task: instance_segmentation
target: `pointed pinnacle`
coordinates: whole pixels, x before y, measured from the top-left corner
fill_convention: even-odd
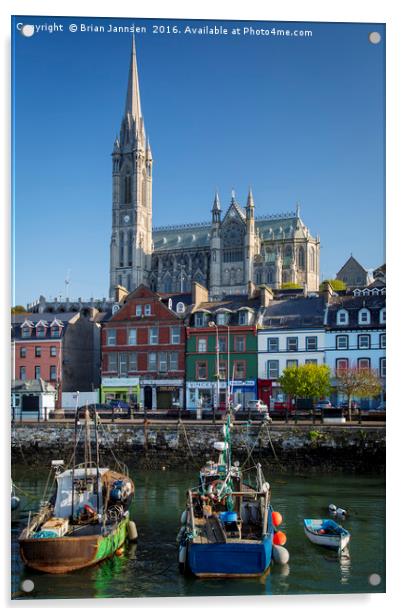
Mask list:
[[[213,206],[213,210],[219,210],[221,209],[220,205],[220,201],[219,197],[218,192],[216,189],[215,196]]]
[[[249,187],[249,191],[247,201],[247,207],[254,207],[254,201],[252,192],[251,187]]]

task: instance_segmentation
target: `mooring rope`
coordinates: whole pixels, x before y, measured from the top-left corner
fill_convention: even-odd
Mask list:
[[[181,427],[183,430],[184,435],[187,446],[194,463],[196,463],[196,461],[195,456],[194,456],[189,442],[184,424],[180,419],[178,422],[178,429]]]

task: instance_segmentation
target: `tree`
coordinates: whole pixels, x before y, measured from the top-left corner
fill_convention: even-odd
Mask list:
[[[354,397],[369,398],[377,396],[382,390],[381,382],[376,371],[366,368],[358,368],[356,365],[351,367],[340,369],[336,372],[337,390],[346,396],[348,404],[348,414],[349,422],[351,419],[352,400]]]
[[[346,290],[346,285],[344,281],[337,279],[327,279],[320,284],[319,289],[321,291],[323,291],[324,285],[327,281],[331,285],[333,290],[336,291]]]
[[[20,305],[17,305],[11,308],[11,314],[22,314],[27,312],[26,308],[24,306]]]
[[[327,365],[305,364],[306,365],[288,367],[283,372],[280,381],[281,387],[286,394],[292,397],[299,398],[312,398],[314,407],[317,400],[323,398],[331,392],[331,376],[329,367]]]
[[[281,285],[281,289],[283,290],[288,289],[301,289],[303,288],[299,284],[292,282],[286,282]]]

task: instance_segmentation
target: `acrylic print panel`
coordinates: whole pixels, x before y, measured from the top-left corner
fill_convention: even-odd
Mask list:
[[[384,251],[384,88],[385,28],[384,24],[15,16],[12,20],[13,182],[12,439],[12,597],[16,600],[37,599],[385,593],[385,309],[386,275]]]

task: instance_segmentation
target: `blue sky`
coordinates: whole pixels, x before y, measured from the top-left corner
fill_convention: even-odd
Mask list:
[[[223,207],[229,204],[231,188],[235,188],[238,201],[244,205],[249,184],[253,189],[257,215],[293,210],[299,201],[304,222],[321,240],[321,273],[333,277],[351,253],[366,267],[376,267],[384,261],[384,178],[385,32],[382,24],[258,23],[251,25],[312,30],[313,37],[173,35],[152,34],[152,25],[178,25],[181,30],[193,21],[151,19],[134,21],[147,27],[147,33],[136,35],[142,109],[154,156],[153,217],[155,225],[208,220],[216,186],[219,190]],[[69,33],[68,24],[128,25],[133,21],[120,19],[17,17],[16,22],[39,24],[64,23],[64,32],[41,32],[28,39],[13,31],[14,220],[15,286],[13,302],[24,304],[40,296],[65,296],[65,276],[70,271],[69,297],[106,297],[109,283],[109,247],[111,224],[111,152],[124,109],[130,49],[130,33]],[[243,28],[248,22],[202,21],[196,25],[213,24]],[[382,42],[375,46],[367,40],[370,31],[381,32]]]

